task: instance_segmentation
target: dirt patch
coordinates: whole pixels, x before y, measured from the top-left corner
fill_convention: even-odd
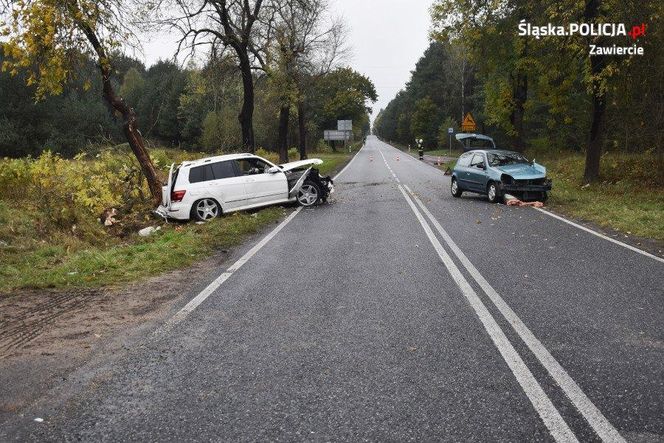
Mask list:
[[[131,347],[131,343],[156,327],[186,300],[192,290],[226,266],[230,253],[223,251],[189,268],[168,273],[120,288],[43,290],[22,290],[0,295],[0,423],[18,414],[67,379],[71,372],[91,359],[108,359],[115,358]]]

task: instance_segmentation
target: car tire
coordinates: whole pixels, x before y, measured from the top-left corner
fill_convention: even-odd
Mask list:
[[[452,178],[451,184],[451,188],[450,186],[452,196],[456,198],[460,198],[462,196],[463,192],[459,186],[456,178]]]
[[[297,201],[301,206],[306,207],[310,207],[314,206],[320,202],[323,196],[323,192],[319,184],[311,180],[306,180],[298,192],[297,197]]]
[[[221,216],[222,214],[222,208],[216,200],[209,198],[196,201],[192,206],[191,213],[191,219],[198,221],[208,221]]]
[[[499,185],[495,182],[490,182],[487,186],[487,196],[490,203],[498,203],[500,202],[502,198],[500,194],[500,190]]]

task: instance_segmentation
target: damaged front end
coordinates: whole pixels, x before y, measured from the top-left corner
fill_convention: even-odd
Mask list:
[[[334,183],[331,177],[321,175],[318,169],[312,167],[302,170],[297,170],[285,171],[288,180],[289,198],[296,198],[306,181],[310,181],[318,185],[321,192],[320,199],[322,202],[326,202],[329,197],[334,191]]]

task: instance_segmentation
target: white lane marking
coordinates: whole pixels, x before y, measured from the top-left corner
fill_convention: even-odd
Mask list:
[[[487,281],[470,261],[419,198],[413,193],[409,187],[404,186],[449,247],[469,273],[505,318],[512,326],[515,331],[548,372],[602,440],[609,442],[625,442],[623,438],[565,370],[536,337],[491,285]]]
[[[562,217],[540,208],[533,208],[540,212],[577,228],[596,236],[613,243],[621,246],[632,251],[660,262],[664,264],[664,258],[659,257],[635,247],[619,241],[586,227],[566,219]]]
[[[301,212],[302,207],[299,207],[260,241],[216,279],[211,283],[164,324],[161,328],[157,329],[156,334],[160,334],[169,330],[175,325],[182,321],[186,316],[197,308],[202,303],[240,268],[247,262]],[[345,172],[364,147],[364,145],[350,161],[332,180],[336,180],[341,174]]]
[[[576,437],[555,407],[552,402],[493,317],[436,237],[431,228],[404,189],[403,185],[397,185],[418,220],[439,257],[477,315],[493,342],[542,420],[555,440],[561,442],[577,442]],[[384,156],[385,163],[391,171]]]
[[[167,330],[183,320],[187,315],[193,311],[215,291],[239,269],[247,262],[286,226],[291,221],[301,212],[302,207],[299,207],[292,213],[273,230],[232,265],[223,273],[196,296],[171,318],[164,324],[164,329]]]

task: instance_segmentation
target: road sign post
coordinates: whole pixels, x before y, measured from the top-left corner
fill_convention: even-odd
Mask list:
[[[451,126],[450,128],[448,128],[449,146],[449,152],[451,158],[452,152],[452,137],[454,130]]]

